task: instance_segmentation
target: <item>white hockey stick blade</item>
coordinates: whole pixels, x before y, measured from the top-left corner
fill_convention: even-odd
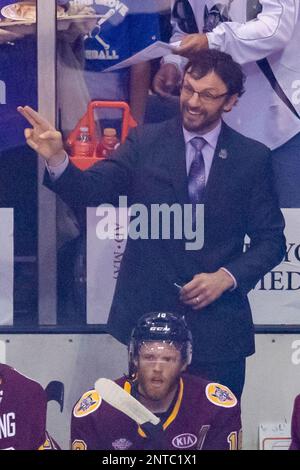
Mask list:
[[[154,425],[158,424],[161,420],[157,417],[142,404],[113,381],[109,379],[99,378],[95,384],[95,388],[101,397],[103,399],[109,404],[115,408],[122,412],[141,425],[147,422],[151,422]]]

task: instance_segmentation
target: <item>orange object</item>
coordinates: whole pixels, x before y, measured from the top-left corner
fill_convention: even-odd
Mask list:
[[[72,151],[76,156],[80,158],[91,157],[93,156],[93,145],[91,141],[91,137],[89,132],[89,128],[87,126],[84,126],[80,127],[79,132],[75,141],[72,147]]]
[[[116,101],[90,101],[87,111],[79,121],[74,129],[67,138],[67,144],[71,150],[71,155],[70,157],[75,166],[83,170],[87,169],[103,158],[102,154],[97,154],[99,144],[94,116],[94,110],[97,108],[108,108],[119,109],[123,111],[123,115],[121,135],[121,144],[125,141],[130,129],[138,125],[131,115],[129,106],[126,102]],[[80,134],[82,134],[82,128],[85,128],[85,133],[89,136],[87,140],[80,138]]]

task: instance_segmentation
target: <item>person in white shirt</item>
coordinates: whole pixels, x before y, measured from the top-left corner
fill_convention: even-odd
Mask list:
[[[265,144],[272,150],[273,168],[281,207],[300,207],[300,51],[299,47],[300,35],[299,0],[221,0],[217,2],[206,0],[172,0],[172,15],[173,33],[171,42],[181,40],[181,44],[177,51],[178,55],[173,54],[165,57],[159,71],[154,80],[154,90],[159,94],[167,96],[173,93],[181,79],[186,58],[194,57],[201,49],[212,48],[229,53],[238,63],[242,64],[247,78],[246,92],[235,109],[224,118],[226,122],[240,132]]]

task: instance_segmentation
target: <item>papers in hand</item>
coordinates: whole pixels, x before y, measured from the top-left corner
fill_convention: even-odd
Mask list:
[[[113,71],[127,67],[143,62],[168,55],[173,52],[176,48],[180,46],[180,41],[172,43],[166,43],[161,41],[157,41],[150,45],[141,51],[137,53],[129,58],[123,61],[104,70],[104,72],[109,72]]]

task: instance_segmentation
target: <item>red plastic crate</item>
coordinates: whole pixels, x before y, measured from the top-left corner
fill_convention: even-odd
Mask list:
[[[75,166],[82,170],[86,170],[97,162],[103,159],[96,156],[96,152],[98,141],[94,116],[94,110],[97,108],[108,108],[119,109],[123,111],[123,115],[121,135],[121,143],[124,142],[131,128],[138,126],[131,114],[129,106],[126,102],[118,101],[91,101],[88,106],[87,112],[84,115],[79,121],[74,129],[67,138],[67,144],[71,149],[71,155],[70,157]],[[91,143],[93,147],[93,154],[89,157],[79,157],[73,154],[72,150],[82,127],[88,127],[91,138]]]

